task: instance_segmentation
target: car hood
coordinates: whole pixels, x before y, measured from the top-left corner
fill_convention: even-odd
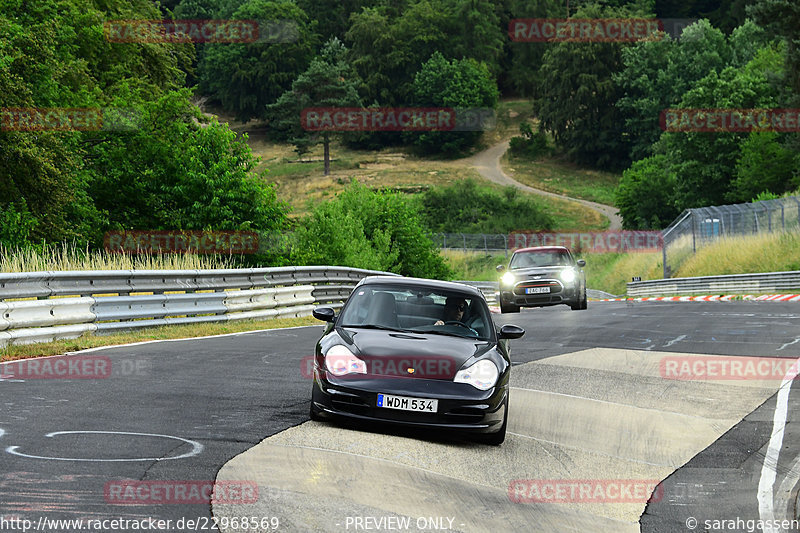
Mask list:
[[[547,267],[532,267],[509,270],[512,274],[521,279],[534,275],[538,275],[551,276],[556,275],[563,271],[563,270],[573,268],[569,266],[549,266]]]
[[[352,328],[342,328],[351,339],[359,357],[368,361],[381,358],[392,361],[396,364],[405,363],[411,360],[425,363],[429,361],[445,361],[446,365],[436,367],[442,369],[447,368],[451,370],[450,375],[442,375],[441,378],[451,379],[460,368],[470,359],[484,354],[492,348],[493,342],[447,335],[433,334],[423,334]]]

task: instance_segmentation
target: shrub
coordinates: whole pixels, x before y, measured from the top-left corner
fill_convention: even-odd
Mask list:
[[[408,276],[430,278],[447,279],[451,273],[429,237],[418,212],[402,195],[385,191],[374,191],[354,181],[333,200],[319,204],[301,222],[296,234],[297,238],[293,255],[296,264],[337,265],[388,271]]]

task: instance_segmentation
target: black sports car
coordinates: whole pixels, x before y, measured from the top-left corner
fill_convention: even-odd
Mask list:
[[[500,280],[499,295],[501,313],[518,313],[521,307],[540,307],[564,304],[569,305],[572,310],[587,310],[586,275],[582,269],[587,263],[583,260],[575,260],[568,248],[561,246],[542,246],[515,250],[510,261],[508,271],[503,264],[497,267],[498,272],[504,272]]]
[[[338,316],[328,307],[316,308],[313,315],[329,324],[316,347],[310,415],[313,420],[334,417],[392,423],[422,428],[442,428],[473,433],[478,440],[492,444],[503,443],[507,424],[510,362],[507,341],[524,335],[524,329],[513,325],[505,325],[497,331],[483,295],[477,289],[456,283],[410,278],[379,276],[366,278],[357,285]]]

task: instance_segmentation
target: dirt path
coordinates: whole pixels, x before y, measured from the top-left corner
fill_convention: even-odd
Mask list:
[[[509,141],[504,141],[472,156],[466,160],[484,177],[495,183],[513,186],[528,192],[578,203],[600,213],[611,221],[608,230],[622,230],[622,220],[615,207],[566,196],[530,187],[513,179],[503,172],[500,160],[509,147]]]

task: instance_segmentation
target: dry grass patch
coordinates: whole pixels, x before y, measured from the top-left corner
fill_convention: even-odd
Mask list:
[[[40,252],[33,249],[11,249],[0,246],[0,272],[24,272],[84,270],[167,270],[200,269],[233,268],[230,260],[224,256],[215,255],[173,254],[133,255],[107,252],[103,250],[80,249],[69,245]]]

